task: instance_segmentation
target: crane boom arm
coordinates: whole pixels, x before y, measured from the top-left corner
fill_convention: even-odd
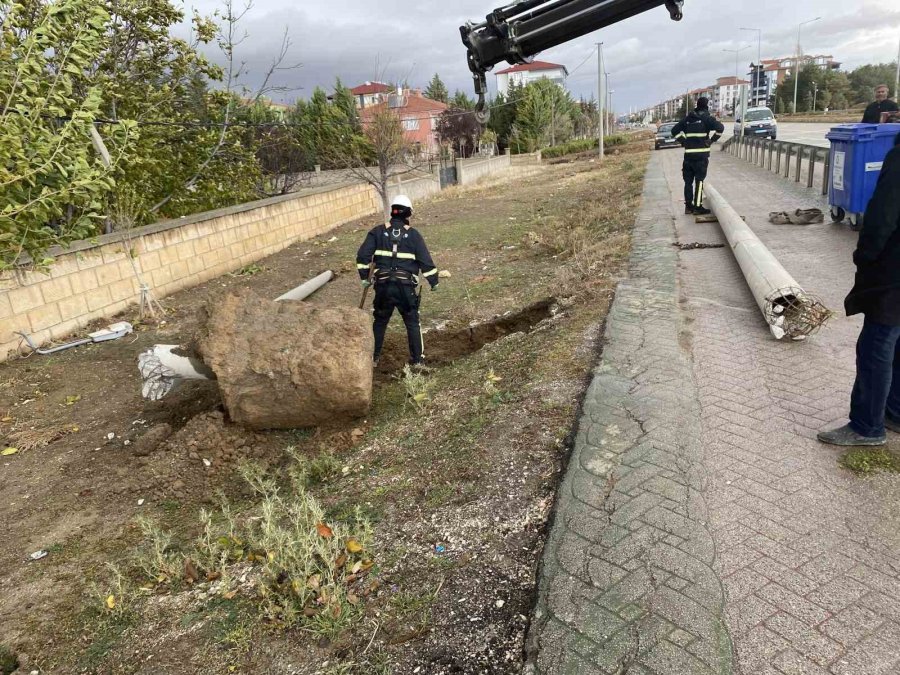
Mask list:
[[[672,19],[677,21],[682,18],[683,0],[521,0],[492,11],[481,23],[468,23],[460,27],[462,40],[467,49],[468,64],[473,76],[478,102],[477,112],[484,121],[488,117],[485,110],[486,74],[495,64],[505,61],[514,64],[528,63],[537,53],[657,7],[665,5]]]

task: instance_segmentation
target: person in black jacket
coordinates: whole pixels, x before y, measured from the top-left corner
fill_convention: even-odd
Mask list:
[[[685,214],[705,215],[711,212],[702,206],[703,184],[708,171],[711,144],[717,142],[724,131],[724,126],[710,115],[708,108],[709,101],[705,96],[697,99],[696,109],[675,126],[671,132],[672,136],[678,139],[685,150],[682,172],[684,180]],[[708,136],[713,133],[712,139]]]
[[[845,301],[847,315],[864,314],[864,324],[857,343],[857,374],[851,397],[850,422],[845,426],[818,434],[819,441],[840,446],[868,446],[883,445],[886,441],[885,428],[900,433],[900,134],[885,159],[874,194],[867,207],[853,260],[857,268],[855,284]]]
[[[861,123],[872,123],[877,124],[881,122],[881,113],[886,112],[894,112],[898,111],[898,104],[889,99],[889,89],[887,85],[883,84],[875,87],[875,101],[868,105],[865,110]]]
[[[411,365],[420,366],[424,364],[424,348],[418,313],[420,301],[418,275],[422,275],[428,282],[432,290],[436,289],[438,282],[438,271],[433,262],[422,235],[408,224],[412,214],[412,203],[406,195],[399,195],[392,200],[390,222],[374,227],[367,235],[357,254],[357,266],[363,288],[375,283],[375,297],[373,303],[375,344],[373,357],[376,365],[382,351],[386,330],[394,309],[399,311],[406,327]]]

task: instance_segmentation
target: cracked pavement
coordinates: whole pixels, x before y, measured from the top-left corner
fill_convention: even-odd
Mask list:
[[[620,285],[607,324],[604,352],[586,397],[571,460],[560,489],[555,519],[544,554],[538,603],[529,639],[527,673],[604,675],[705,673],[869,675],[900,672],[900,477],[857,478],[839,466],[840,450],[816,443],[816,430],[845,420],[854,371],[854,344],[861,320],[841,316],[842,299],[852,284],[855,233],[829,223],[804,227],[770,225],[768,211],[826,205],[816,193],[722,153],[714,153],[709,179],[807,291],[819,295],[838,314],[822,332],[804,343],[773,341],[728,247],[677,251],[673,242],[724,243],[718,224],[698,224],[681,214],[680,152],[655,152],[648,167],[642,207],[637,219],[628,279]]]

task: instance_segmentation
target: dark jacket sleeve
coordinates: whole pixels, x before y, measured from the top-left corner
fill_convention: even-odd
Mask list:
[[[681,135],[684,133],[686,119],[683,119],[679,122],[672,128],[670,133],[672,137],[678,139],[681,143],[685,137]]]
[[[719,140],[725,129],[723,124],[711,115],[706,117],[706,123],[707,129],[714,133],[710,142],[715,142]]]
[[[439,282],[438,271],[433,261],[423,237],[417,231],[416,246],[416,260],[420,267],[422,274],[433,289]]]
[[[886,157],[873,195],[866,209],[857,247],[853,259],[856,264],[876,261],[881,255],[887,243],[900,225],[900,146],[895,146]]]
[[[360,279],[364,280],[368,278],[369,274],[369,267],[377,247],[377,239],[376,230],[372,229],[367,235],[364,241],[358,250],[356,260]]]

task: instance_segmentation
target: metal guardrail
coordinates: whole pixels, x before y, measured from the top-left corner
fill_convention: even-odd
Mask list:
[[[825,196],[828,192],[831,166],[830,149],[805,144],[744,136],[740,137],[735,136],[725,140],[721,150],[790,179],[792,164],[795,168],[794,181],[798,183],[802,182],[803,174],[802,166],[803,160],[807,159],[806,176],[806,188],[813,188],[815,184],[816,166],[821,159],[822,173],[822,185],[821,192]]]

